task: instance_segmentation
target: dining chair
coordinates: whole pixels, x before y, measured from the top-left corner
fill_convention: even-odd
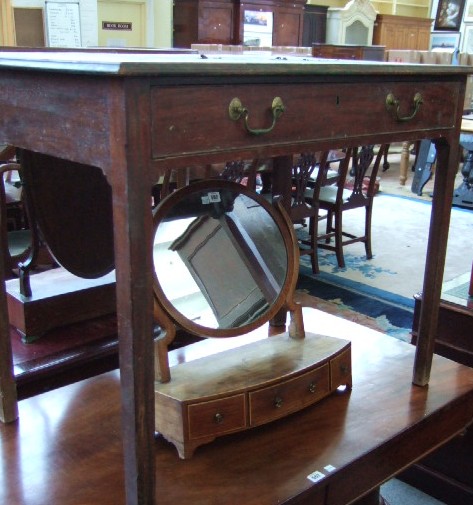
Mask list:
[[[217,177],[227,180],[237,182],[246,186],[252,190],[256,190],[257,186],[257,172],[259,164],[259,159],[255,159],[251,160],[240,160],[227,162],[222,170]]]
[[[176,171],[173,169],[167,169],[156,186],[153,191],[153,196],[155,205],[166,196],[176,189],[183,187],[196,180],[215,178],[227,180],[240,183],[248,187],[249,189],[256,190],[257,184],[257,171],[259,164],[259,159],[252,160],[235,160],[229,161],[223,164],[208,164],[199,166],[191,167],[184,171]]]
[[[8,279],[16,277],[15,271],[19,264],[27,260],[31,253],[33,248],[33,239],[31,231],[26,221],[26,217],[21,191],[14,182],[18,180],[17,176],[20,172],[20,165],[14,162],[0,164],[0,238],[4,261],[5,275],[6,279]]]
[[[312,270],[315,274],[319,272],[318,266],[317,241],[316,235],[303,233],[304,229],[308,227],[308,230],[317,229],[317,222],[319,218],[319,201],[318,197],[321,187],[328,182],[328,172],[330,167],[329,158],[330,152],[326,151],[319,153],[302,153],[297,159],[292,168],[292,191],[291,206],[289,210],[289,215],[296,229],[296,235],[298,239],[299,251],[299,255],[309,255],[311,259]],[[309,191],[312,196],[311,200],[306,197]],[[333,177],[332,173],[329,177]]]
[[[311,220],[309,232],[312,241],[317,241],[317,248],[333,251],[336,253],[338,266],[344,269],[345,263],[343,250],[344,246],[358,242],[364,242],[367,260],[372,258],[371,234],[371,227],[374,197],[376,193],[377,177],[381,162],[388,148],[387,144],[379,147],[376,157],[374,155],[374,146],[366,146],[356,149],[348,149],[344,160],[339,165],[339,176],[335,185],[323,185],[323,179],[317,179],[314,190],[306,190],[306,201],[311,205],[327,212],[324,216]],[[364,234],[357,235],[343,228],[343,212],[356,208],[365,208]],[[326,219],[325,233],[318,233],[318,224],[321,219]],[[318,264],[313,265],[318,256],[314,255],[315,259],[312,263],[314,274],[319,272]],[[350,158],[353,162],[353,176],[349,178],[349,172]],[[371,172],[367,175],[374,158],[375,159]]]

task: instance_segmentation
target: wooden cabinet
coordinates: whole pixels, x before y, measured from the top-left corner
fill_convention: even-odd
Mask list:
[[[254,10],[269,11],[273,12],[273,46],[300,46],[302,42],[305,0],[294,0],[289,2],[278,0],[247,0],[242,2],[240,7],[242,15],[245,10]]]
[[[384,61],[384,56],[385,52],[383,46],[372,46],[350,45],[322,44],[314,43],[312,46],[312,56],[320,58],[349,59],[359,60],[380,61]]]
[[[174,0],[173,15],[173,46],[181,48],[190,47],[192,43],[211,43],[234,44],[238,35],[238,25],[239,19],[237,6],[235,0]]]
[[[431,19],[419,18],[405,16],[387,15],[382,15],[378,14],[376,18],[373,35],[373,44],[378,45],[384,45],[387,50],[396,49],[428,50],[430,45]]]
[[[174,0],[173,20],[174,26],[173,47],[190,47],[192,43],[243,44],[243,24],[245,11],[273,12],[273,36],[272,45],[283,46],[301,46],[304,22],[304,10],[305,0],[293,0],[289,3],[283,0]]]
[[[302,47],[311,47],[313,43],[324,43],[326,39],[326,29],[327,13],[328,7],[324,6],[310,5],[305,5],[304,9],[303,22]]]

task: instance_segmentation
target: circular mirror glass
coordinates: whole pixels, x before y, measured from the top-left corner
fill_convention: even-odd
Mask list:
[[[177,324],[197,334],[212,336],[231,336],[241,334],[268,321],[281,307],[284,302],[285,285],[290,281],[288,273],[292,256],[292,241],[286,220],[267,202],[260,196],[241,185],[227,181],[209,180],[193,184],[175,192],[162,201],[155,211],[153,252],[154,268],[154,290],[160,304]]]

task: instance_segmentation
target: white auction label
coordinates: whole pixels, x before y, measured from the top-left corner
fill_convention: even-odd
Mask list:
[[[314,472],[308,475],[307,478],[313,482],[317,482],[323,479],[325,476],[322,472],[318,471],[314,471]]]

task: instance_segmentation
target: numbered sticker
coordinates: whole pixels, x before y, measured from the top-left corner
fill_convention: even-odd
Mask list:
[[[308,479],[315,483],[323,479],[325,476],[322,472],[318,471],[315,471],[307,476]]]
[[[220,194],[219,192],[209,192],[208,194],[209,202],[212,203],[218,203],[221,201]]]
[[[221,202],[220,192],[214,191],[216,192],[210,192],[206,195],[201,196],[201,201],[202,205],[207,205],[213,203],[217,203]]]

